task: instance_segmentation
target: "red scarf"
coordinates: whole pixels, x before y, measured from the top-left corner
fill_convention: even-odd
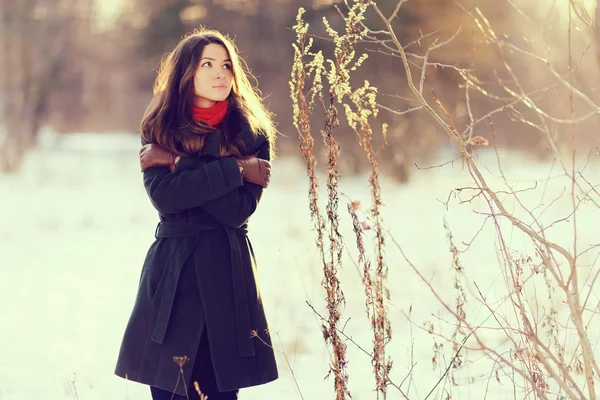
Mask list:
[[[217,125],[222,122],[227,112],[228,106],[228,102],[226,100],[219,102],[217,102],[212,106],[208,108],[202,108],[195,106],[192,107],[192,112],[194,119],[200,120],[206,122],[209,126],[213,127]]]

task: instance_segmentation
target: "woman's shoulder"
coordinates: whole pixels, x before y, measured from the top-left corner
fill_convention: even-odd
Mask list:
[[[247,154],[253,154],[259,151],[264,145],[268,143],[269,138],[264,132],[260,130],[254,131],[248,126],[240,133],[240,139],[243,144],[244,152]]]
[[[270,139],[266,132],[258,127],[251,125],[249,121],[237,107],[234,104],[229,111],[227,117],[227,129],[232,133],[229,139],[237,143],[237,147],[242,155],[246,155],[255,154],[267,146],[268,148]]]
[[[236,140],[242,144],[242,149],[243,153],[248,154],[256,153],[269,139],[265,132],[259,128],[253,128],[247,120],[238,112],[233,115],[235,115],[234,123],[233,125],[238,132],[236,135]]]

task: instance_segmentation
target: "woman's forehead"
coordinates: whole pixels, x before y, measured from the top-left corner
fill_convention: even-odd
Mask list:
[[[226,48],[222,44],[210,43],[204,47],[202,54],[202,58],[209,58],[219,60],[224,60],[229,59],[229,55]]]

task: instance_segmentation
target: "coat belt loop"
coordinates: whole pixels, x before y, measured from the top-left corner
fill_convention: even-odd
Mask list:
[[[162,222],[159,222],[156,227],[155,232],[155,238],[158,238],[158,233],[161,226]]]

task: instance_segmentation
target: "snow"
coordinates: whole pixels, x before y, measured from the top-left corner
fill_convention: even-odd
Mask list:
[[[132,307],[143,258],[152,241],[157,217],[143,189],[138,163],[139,137],[123,133],[54,135],[47,131],[18,174],[0,177],[0,273],[0,318],[3,327],[0,339],[0,400],[59,399],[150,399],[148,388],[112,375],[123,330]],[[281,378],[270,384],[242,390],[240,399],[301,399],[283,354],[288,358],[304,399],[334,399],[333,378],[328,378],[330,350],[323,342],[319,319],[306,301],[325,317],[322,267],[315,243],[316,235],[309,218],[306,174],[300,161],[280,158],[274,162],[272,182],[250,224],[250,235],[258,262],[260,286],[277,354]],[[459,250],[477,234],[485,217],[472,211],[489,212],[481,198],[461,205],[455,197],[445,206],[451,189],[473,186],[469,173],[458,163],[440,168],[412,171],[412,182],[401,186],[382,176],[383,216],[387,227],[408,258],[453,308],[455,294],[447,234],[443,225],[446,218]],[[394,336],[387,351],[394,361],[391,378],[399,385],[415,362],[412,376],[402,386],[411,399],[423,399],[441,375],[451,356],[451,345],[446,343],[437,367],[432,367],[433,345],[444,341],[420,328],[428,320],[435,326],[435,332],[450,336],[453,330],[440,319],[453,321],[388,237],[385,252],[389,270],[390,304],[388,304]],[[352,260],[356,260],[355,240],[346,208],[347,198],[360,201],[364,210],[371,206],[367,174],[342,180],[339,210],[345,243],[344,262],[340,277],[347,302],[341,313],[345,332],[365,349],[371,351],[371,335],[364,311],[365,298],[358,271]],[[490,314],[476,299],[475,282],[493,306],[506,308],[505,315],[510,316],[504,277],[498,259],[498,243],[490,220],[467,252],[461,254],[468,300],[466,312],[472,322],[483,322]],[[553,202],[569,186],[558,166],[528,160],[523,154],[502,152],[504,172],[519,190],[537,185],[537,189],[521,193],[524,202],[532,207],[542,202],[549,207],[540,218],[548,224],[569,214],[570,199],[566,194]],[[464,366],[452,373],[458,385],[444,387],[456,399],[483,399],[487,390],[489,399],[513,398],[509,371],[500,371],[500,383],[490,377],[493,365],[483,354],[469,350]],[[376,399],[370,358],[348,341],[349,385],[354,400]],[[598,210],[587,202],[578,215],[578,248],[597,244]],[[571,250],[572,224],[564,222],[549,229],[548,236]],[[502,222],[510,247],[534,256],[529,243],[516,230]],[[592,250],[580,258],[580,278],[583,282],[598,266],[594,263],[599,251]],[[493,185],[501,185],[493,152],[481,153],[482,162],[490,169],[485,173]],[[505,337],[499,330],[482,330],[481,335],[501,351],[507,350]],[[600,182],[600,164],[595,160],[582,173],[592,184]],[[549,306],[542,283],[536,300],[529,291],[530,301],[542,307]],[[373,260],[374,229],[365,231],[369,258]],[[600,334],[597,320],[588,325],[593,346]],[[508,209],[528,218],[512,200]],[[594,308],[598,301],[597,290],[587,307]],[[392,387],[388,399],[403,398]],[[319,195],[324,212],[325,191]],[[555,300],[561,314],[566,306]],[[474,194],[463,191],[462,200]],[[441,384],[434,398],[441,398]],[[320,174],[321,188],[327,187]],[[552,176],[546,188],[543,180]]]

